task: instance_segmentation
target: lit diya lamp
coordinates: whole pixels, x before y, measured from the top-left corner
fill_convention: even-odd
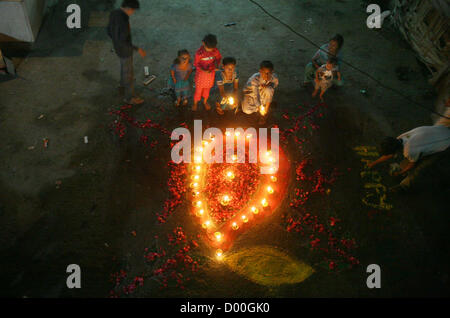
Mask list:
[[[277,182],[277,177],[272,175],[270,178],[271,181],[273,182]]]
[[[241,218],[244,223],[247,223],[249,220],[247,216],[246,215],[242,215]]]
[[[232,180],[235,178],[235,173],[234,175],[233,171],[228,171],[226,174],[227,179]]]
[[[252,206],[250,209],[251,212],[256,215],[257,214],[259,213],[258,207],[257,209],[255,206]]]
[[[194,169],[197,173],[201,171],[201,167],[202,166],[198,165],[194,167]]]
[[[229,98],[228,96],[228,104],[232,106],[233,104],[234,106],[234,98],[230,96]]]
[[[254,136],[251,134],[247,134],[246,137],[248,139],[250,139]]]
[[[220,260],[223,258],[223,251],[221,249],[217,249],[215,254],[217,259]]]
[[[220,201],[220,202],[223,206],[227,206],[231,201],[231,197],[228,195],[223,195],[223,196]]]
[[[201,163],[202,161],[202,156],[196,155],[198,156],[194,156],[194,161],[197,163]]]
[[[200,192],[195,190],[195,191],[192,192],[193,197],[196,197],[200,195]]]
[[[190,184],[190,188],[197,189],[199,187],[199,183],[197,182],[193,182]]]
[[[200,210],[197,210],[196,214],[199,218],[200,217],[204,215],[204,209],[199,209]]]
[[[198,200],[200,201],[195,201],[193,202],[193,206],[196,207],[200,208],[202,205],[203,204],[202,201]]]
[[[273,194],[274,193],[274,189],[270,186],[269,185],[266,189],[269,194]]]
[[[232,227],[233,230],[238,230],[239,229],[239,225],[235,222],[233,222],[231,227]]]
[[[192,174],[191,179],[195,181],[199,181],[200,180],[200,176],[198,175],[193,175]]]
[[[232,160],[233,162],[237,161],[238,157],[237,159],[237,155],[232,155]]]
[[[203,228],[205,229],[209,228],[210,224],[211,226],[211,221],[210,220],[206,220],[202,225]]]
[[[264,116],[267,112],[266,108],[264,107],[266,106],[260,106],[260,110],[259,111],[262,116]]]
[[[220,232],[215,232],[214,235],[216,239],[218,242],[222,241],[223,237],[223,234]]]
[[[231,136],[231,133],[228,131],[226,131],[225,134],[227,136]]]
[[[267,207],[269,204],[266,198],[263,198],[261,202],[261,204],[263,207]]]
[[[240,132],[238,131],[236,131],[235,134],[236,137],[239,137],[240,136]]]

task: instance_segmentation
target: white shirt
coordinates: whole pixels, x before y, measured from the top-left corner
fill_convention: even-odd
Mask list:
[[[450,128],[443,126],[422,126],[409,131],[398,136],[397,139],[401,139],[403,143],[403,155],[411,162],[416,162],[421,158],[439,152],[446,150],[450,145]]]

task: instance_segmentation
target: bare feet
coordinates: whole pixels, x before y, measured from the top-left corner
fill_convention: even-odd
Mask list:
[[[198,102],[194,102],[192,109],[192,111],[195,111],[193,112],[197,111],[197,108]]]
[[[205,106],[205,108],[208,112],[211,108],[211,107],[206,100],[204,104]]]

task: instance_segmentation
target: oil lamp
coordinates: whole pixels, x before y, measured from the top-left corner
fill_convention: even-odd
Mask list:
[[[202,225],[203,228],[206,229],[209,227],[211,223],[210,220],[206,220]]]
[[[268,202],[266,198],[264,198],[263,200],[262,198],[261,204],[263,207],[267,207],[268,206]]]
[[[267,191],[269,194],[273,194],[274,190],[271,186],[269,186],[267,187]]]
[[[249,220],[246,215],[242,215],[241,217],[243,222],[246,223],[249,221]]]
[[[232,198],[228,195],[224,195],[221,200],[221,204],[224,206],[228,205],[230,203],[231,199]]]
[[[256,207],[252,206],[250,209],[253,214],[255,214],[255,215],[259,213],[259,211]]]
[[[277,181],[277,177],[275,176],[271,176],[270,178],[272,182],[276,182]]]
[[[233,222],[231,227],[232,227],[233,230],[238,230],[239,229],[239,225],[235,222]]]
[[[214,235],[217,241],[220,242],[223,238],[223,236],[221,232],[215,232]]]
[[[218,260],[222,259],[223,255],[223,251],[221,249],[217,249],[216,252],[216,257]]]
[[[204,209],[201,209],[197,211],[196,214],[199,218],[200,217],[204,215]]]
[[[228,171],[226,174],[226,175],[229,180],[233,180],[235,177],[234,173],[232,171]]]

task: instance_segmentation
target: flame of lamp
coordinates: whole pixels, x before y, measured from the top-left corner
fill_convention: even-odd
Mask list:
[[[261,202],[261,204],[263,207],[267,207],[268,206],[268,202],[267,199],[264,198]]]
[[[208,220],[206,221],[202,224],[202,227],[205,229],[209,227],[211,222]]]
[[[271,176],[270,178],[272,182],[277,182],[277,177],[275,176]]]
[[[228,99],[228,103],[231,105],[235,104],[234,103],[234,98],[233,97],[229,97]]]
[[[235,222],[233,222],[232,225],[232,229],[234,230],[238,230],[239,229],[239,225]]]
[[[221,200],[221,204],[225,206],[229,204],[231,200],[230,196],[226,195],[224,195]]]
[[[274,193],[274,189],[270,186],[267,187],[267,191],[269,194],[273,194]]]
[[[197,211],[196,214],[199,218],[200,217],[204,215],[204,211],[205,210],[201,209]]]
[[[249,221],[249,220],[246,215],[242,215],[242,217],[241,217],[243,222],[246,223]]]
[[[215,255],[216,253],[216,258],[219,259],[221,259],[223,256],[223,251],[221,249],[217,249]]]
[[[217,241],[220,242],[222,240],[223,236],[221,232],[215,232],[214,235]]]
[[[196,182],[194,182],[190,184],[190,187],[192,188],[196,188],[200,185]]]
[[[260,109],[260,114],[264,116],[266,114],[266,110],[264,106],[261,106]]]
[[[233,180],[235,177],[234,173],[232,171],[228,171],[226,175],[228,179]]]
[[[259,211],[256,207],[252,206],[254,207],[250,207],[252,208],[250,209],[252,213],[256,215],[257,213],[258,215]]]

